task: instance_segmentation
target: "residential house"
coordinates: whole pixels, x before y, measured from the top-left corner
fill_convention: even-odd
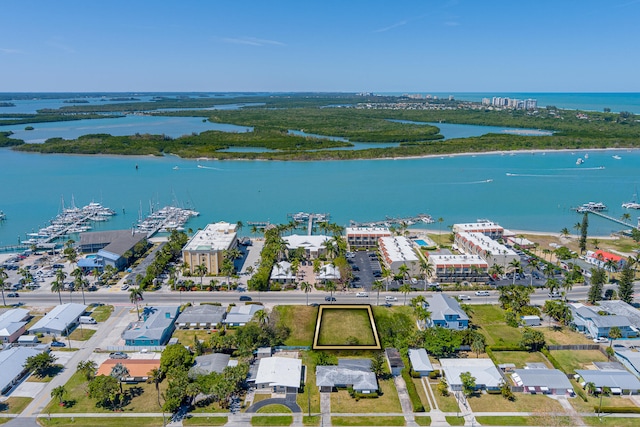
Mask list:
[[[409,359],[412,368],[414,372],[418,373],[421,377],[428,376],[434,371],[434,369],[430,361],[427,353],[424,348],[420,348],[416,349],[409,349],[408,354]]]
[[[176,322],[177,327],[181,329],[210,329],[215,328],[220,324],[221,324],[226,314],[226,310],[225,307],[206,304],[202,304],[198,306],[190,306],[185,308],[179,315]]]
[[[0,372],[3,372],[0,376],[0,394],[5,394],[11,390],[27,373],[27,372],[24,368],[25,361],[30,357],[36,356],[42,352],[42,350],[26,347],[17,346],[0,351]]]
[[[189,371],[189,377],[194,378],[200,375],[207,375],[213,372],[222,373],[226,367],[237,365],[237,361],[231,361],[229,354],[217,353],[210,354],[197,356],[193,367]]]
[[[635,376],[626,370],[622,369],[615,369],[613,370],[576,370],[577,380],[584,388],[587,383],[593,383],[598,390],[606,387],[610,388],[613,394],[638,394],[640,390],[640,380]]]
[[[101,375],[109,376],[116,365],[120,364],[127,368],[128,373],[129,374],[121,378],[121,381],[129,383],[135,383],[147,381],[152,370],[160,368],[160,359],[106,359],[99,367],[96,374]]]
[[[255,382],[256,389],[261,390],[268,389],[275,393],[296,393],[300,387],[302,382],[302,360],[293,358],[274,356],[260,359]]]
[[[280,261],[275,264],[271,272],[270,281],[277,283],[284,284],[295,283],[296,278],[291,269],[291,263],[286,261]]]
[[[640,310],[625,302],[621,300],[604,300],[598,302],[599,306],[599,309],[605,311],[610,314],[619,315],[626,317],[630,322],[632,327],[636,329],[636,330],[640,330]]]
[[[45,335],[50,335],[57,336],[68,335],[77,325],[80,317],[85,313],[87,306],[82,304],[72,303],[66,303],[68,304],[58,305],[32,326],[29,330],[29,334],[34,334],[41,333]]]
[[[397,376],[401,375],[401,373],[405,366],[399,352],[396,348],[385,348],[385,354],[386,358],[390,371],[393,376]]]
[[[11,343],[16,341],[26,330],[26,326],[30,317],[29,310],[21,308],[8,310],[0,314],[0,343]]]
[[[458,330],[467,329],[469,326],[469,318],[460,305],[454,298],[437,292],[429,301],[429,311],[431,312],[431,316],[427,321],[427,326],[432,327],[439,326],[447,329]]]
[[[223,323],[229,326],[243,326],[248,323],[252,320],[256,312],[263,310],[264,307],[262,305],[254,304],[248,304],[250,305],[236,306],[232,307],[228,313],[223,321]]]
[[[316,280],[319,282],[334,281],[340,280],[341,277],[339,269],[331,263],[329,263],[322,266],[316,276]]]
[[[179,313],[179,306],[155,306],[153,307],[145,307],[142,314],[143,320],[131,323],[122,335],[126,345],[133,346],[160,346],[165,344],[169,339],[174,331],[176,319]]]
[[[615,351],[615,355],[618,360],[628,369],[635,375],[640,378],[640,352],[639,352],[621,345],[617,345],[613,347]]]
[[[476,379],[476,390],[499,390],[504,379],[490,358],[471,358],[469,359],[440,359],[440,363],[446,379],[452,391],[462,391],[462,382],[459,375],[467,371]]]
[[[288,251],[292,251],[302,247],[303,250],[307,259],[314,259],[326,255],[326,242],[331,240],[330,236],[320,235],[291,235],[289,236],[284,236],[283,239],[287,247]]]
[[[578,331],[583,332],[593,338],[598,338],[603,337],[608,338],[610,329],[616,326],[621,332],[623,338],[637,335],[637,331],[632,326],[629,320],[626,316],[616,315],[602,315],[597,313],[595,308],[579,303],[570,303],[569,307],[573,315],[572,324]]]
[[[316,366],[316,383],[321,392],[330,392],[337,388],[343,388],[352,387],[355,392],[366,394],[376,393],[379,388],[375,374],[371,370],[371,359],[339,359],[337,365]]]
[[[574,393],[571,383],[563,372],[557,369],[552,369],[537,367],[534,369],[517,369],[510,375],[516,385],[524,387],[524,391],[533,394],[538,394],[567,395],[572,396]]]
[[[209,274],[218,275],[221,271],[225,253],[227,251],[237,247],[237,239],[236,224],[232,224],[225,222],[220,222],[213,224],[208,224],[203,230],[199,230],[187,243],[182,250],[182,254],[185,264],[189,266],[191,274],[195,274],[195,268],[199,265],[205,265]]]
[[[624,265],[626,263],[626,259],[619,255],[608,252],[601,250],[597,250],[595,251],[587,251],[584,258],[586,262],[593,265],[604,269],[611,272],[617,271],[621,269]]]

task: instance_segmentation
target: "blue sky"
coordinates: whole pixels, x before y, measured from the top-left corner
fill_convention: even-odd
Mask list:
[[[293,1],[176,1],[154,0],[65,1],[2,0],[0,35],[0,92],[51,91],[337,91],[422,92],[640,92],[638,41],[640,37],[640,0],[495,0],[438,0],[404,1],[351,0]]]

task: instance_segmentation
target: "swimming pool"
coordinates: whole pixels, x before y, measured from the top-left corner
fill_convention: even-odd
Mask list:
[[[418,240],[414,240],[415,243],[422,247],[423,246],[428,246],[427,242],[423,241],[425,240],[420,239]]]

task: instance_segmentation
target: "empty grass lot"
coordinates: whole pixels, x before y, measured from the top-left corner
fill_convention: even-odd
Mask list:
[[[537,416],[479,416],[475,418],[481,425],[494,426],[526,426],[531,425],[538,426],[536,425],[555,426],[571,426],[573,423],[570,417],[566,416],[541,417]]]
[[[316,369],[316,365],[314,360],[306,350],[302,354],[302,363],[307,371],[303,393],[297,393],[296,400],[298,404],[304,411],[308,412],[309,408],[309,393],[310,397],[311,408],[310,410],[312,414],[320,412],[320,394],[317,386],[316,385],[316,377],[315,373]]]
[[[0,403],[0,412],[12,414],[18,414],[22,412],[28,405],[33,399],[29,397],[9,397],[4,401]]]
[[[575,373],[575,369],[587,369],[591,366],[592,362],[607,362],[607,357],[598,350],[557,350],[549,352],[563,368],[566,373],[571,374]]]
[[[540,352],[514,351],[494,351],[493,354],[498,363],[498,364],[511,363],[515,364],[517,369],[524,368],[527,363],[545,363],[547,367],[552,368],[552,366]]]
[[[574,408],[581,413],[594,413],[594,407],[599,407],[600,401],[600,397],[591,396],[587,396],[588,401],[584,402],[581,398],[569,399]],[[615,407],[636,407],[635,403],[631,400],[625,397],[617,396],[602,396],[602,406],[604,407],[608,406]],[[581,386],[572,381],[573,386],[577,388]],[[638,425],[640,425],[640,419],[639,421]]]
[[[187,418],[182,420],[182,426],[219,426],[227,424],[228,420],[228,416],[222,416],[218,417],[193,417]]]
[[[349,338],[356,338],[358,345],[375,345],[376,341],[374,336],[368,311],[365,309],[327,309],[325,308],[322,313],[322,317],[319,336],[317,344],[323,346],[338,345],[352,345]]]
[[[564,412],[562,406],[555,400],[543,395],[535,395],[520,393],[516,393],[516,401],[510,401],[498,394],[483,394],[478,397],[473,396],[467,399],[473,411],[478,412],[539,412],[543,411],[560,412]]]
[[[340,390],[331,394],[331,410],[333,414],[344,413],[395,413],[402,412],[402,410],[396,388],[392,380],[379,380],[379,384],[382,391],[383,395],[377,398],[362,398],[357,401],[349,395],[348,390]]]
[[[84,327],[82,329],[80,328],[76,328],[69,336],[70,340],[83,341],[90,339],[95,333],[97,331],[94,329],[88,329]]]
[[[357,417],[359,416],[351,417],[332,416],[332,426],[404,426],[405,422],[404,417],[398,416],[377,416]]]
[[[273,309],[280,317],[279,321],[290,328],[291,332],[284,345],[293,346],[312,346],[316,323],[316,319],[318,307],[304,306],[286,305],[288,306],[278,306]]]
[[[94,427],[98,426],[103,427],[120,427],[124,426],[131,427],[157,427],[164,424],[162,417],[109,417],[105,418],[83,417],[78,417],[73,419],[69,418],[56,418],[38,417],[38,423],[45,427],[54,426]]]
[[[111,305],[105,305],[103,306],[95,307],[93,311],[89,314],[98,322],[103,322],[107,320],[111,315],[113,313],[114,307]]]
[[[554,345],[586,344],[593,344],[593,342],[583,334],[574,331],[567,327],[557,328],[551,328],[546,327],[538,329],[544,333],[547,344]]]
[[[478,326],[487,339],[487,345],[518,345],[521,338],[521,330],[518,328],[514,328],[506,325],[505,321],[504,310],[497,306],[491,305],[472,305],[471,319],[474,325]]]
[[[251,425],[256,426],[290,426],[293,422],[293,416],[253,416],[251,420]]]

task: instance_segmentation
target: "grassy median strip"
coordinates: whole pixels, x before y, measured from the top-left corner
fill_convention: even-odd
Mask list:
[[[251,425],[256,426],[290,426],[293,422],[293,416],[253,416],[251,420]]]
[[[132,427],[157,427],[163,425],[163,421],[162,417],[125,417],[116,416],[112,417],[65,417],[55,418],[39,417],[38,421],[43,427],[56,426],[93,427],[99,426],[102,427],[119,427],[123,426]]]
[[[428,416],[416,416],[415,419],[415,421],[418,425],[423,426],[430,426],[431,424],[431,418]]]
[[[404,426],[405,422],[404,417],[400,416],[358,416],[348,417],[332,416],[331,420],[333,426]]]
[[[18,414],[22,412],[28,405],[33,399],[29,397],[9,397],[4,401],[0,403],[0,412],[5,412],[11,414]]]
[[[225,425],[228,421],[228,416],[221,416],[219,417],[193,417],[187,418],[182,420],[182,426],[218,426]]]

